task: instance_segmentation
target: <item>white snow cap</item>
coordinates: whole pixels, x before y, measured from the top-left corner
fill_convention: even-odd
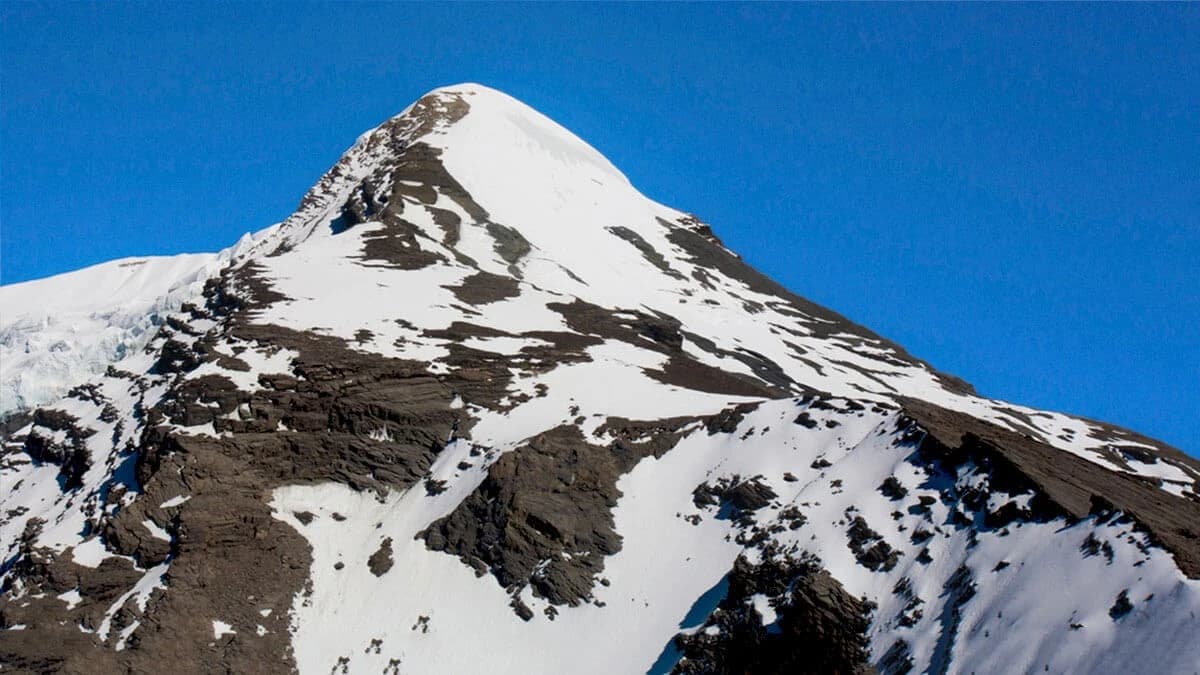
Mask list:
[[[433,89],[426,96],[459,96],[471,107],[465,117],[452,125],[453,132],[446,135],[446,143],[430,143],[444,148],[451,146],[471,146],[478,153],[478,170],[513,175],[513,162],[522,159],[541,158],[535,167],[547,173],[539,178],[556,181],[604,178],[628,184],[628,179],[605,156],[567,129],[526,104],[500,91],[475,83],[465,83]],[[523,163],[519,168],[536,168]],[[523,180],[533,177],[521,174]]]

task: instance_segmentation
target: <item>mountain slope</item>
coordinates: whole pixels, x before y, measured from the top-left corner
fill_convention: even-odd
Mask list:
[[[987,399],[861,326],[792,294],[741,262],[697,218],[647,200],[596,150],[525,105],[483,86],[439,88],[359,140],[305,197],[296,213],[225,254],[190,301],[152,305],[161,318],[143,347],[84,380],[66,397],[9,419],[3,464],[4,593],[0,613],[0,661],[15,669],[109,672],[152,668],[165,657],[191,670],[338,672],[690,672],[830,670],[1184,672],[1200,659],[1190,634],[1200,602],[1200,465],[1168,446],[1110,425]],[[6,288],[5,302],[37,304],[42,290]]]

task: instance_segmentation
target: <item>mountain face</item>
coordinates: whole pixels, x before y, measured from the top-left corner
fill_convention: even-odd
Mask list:
[[[6,672],[194,672],[313,673],[1135,672],[1192,673],[1200,661],[1200,463],[1157,441],[1107,424],[988,399],[871,331],[791,293],[746,265],[701,220],[645,199],[610,162],[563,128],[508,96],[475,84],[438,89],[360,139],[304,198],[294,215],[217,256],[123,261],[1,290],[4,410],[0,503],[0,662]]]

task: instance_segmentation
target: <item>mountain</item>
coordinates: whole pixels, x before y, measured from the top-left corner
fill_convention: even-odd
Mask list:
[[[649,201],[600,153],[531,108],[486,86],[461,85],[435,90],[357,141],[305,196],[295,214],[216,256],[124,261],[1,289],[4,405],[0,541],[3,545],[0,660],[10,672],[252,672],[352,673],[1092,672],[1191,673],[1200,661],[1200,463],[1162,443],[1112,425],[989,399],[866,328],[788,291],[748,266],[696,217]]]

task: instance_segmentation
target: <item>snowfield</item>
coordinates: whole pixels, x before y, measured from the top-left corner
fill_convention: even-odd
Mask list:
[[[802,505],[809,523],[780,537],[817,555],[850,591],[878,603],[877,618],[897,616],[907,601],[892,591],[906,577],[929,607],[920,621],[906,629],[881,620],[872,629],[872,653],[882,655],[899,635],[914,637],[915,672],[1031,672],[1185,672],[1200,661],[1200,644],[1190,638],[1200,606],[1200,582],[1183,577],[1160,549],[1143,554],[1130,539],[1141,540],[1127,525],[1053,522],[1020,525],[1003,534],[989,532],[972,545],[965,529],[932,540],[933,563],[917,562],[920,546],[903,546],[902,563],[886,574],[863,569],[845,543],[846,508],[854,508],[889,541],[901,542],[924,521],[916,515],[892,520],[894,505],[874,489],[891,474],[910,476],[915,491],[920,472],[905,462],[913,448],[894,433],[894,418],[872,414],[853,418],[834,430],[809,430],[791,423],[798,409],[793,401],[761,405],[730,435],[709,436],[700,428],[662,459],[647,458],[619,482],[623,495],[613,514],[624,545],[604,566],[607,585],[597,588],[593,603],[560,610],[552,621],[542,614],[549,603],[524,595],[536,618],[526,624],[509,609],[507,595],[491,578],[480,578],[453,558],[428,550],[416,534],[449,511],[479,483],[481,471],[455,475],[451,467],[466,458],[463,445],[450,445],[433,472],[452,481],[449,491],[432,498],[419,488],[379,498],[335,484],[278,488],[271,503],[278,517],[298,529],[313,545],[312,589],[297,596],[293,615],[297,658],[303,672],[323,672],[342,662],[353,672],[378,672],[395,658],[415,672],[590,672],[666,672],[661,659],[676,632],[696,627],[715,603],[710,590],[718,587],[743,547],[732,540],[733,523],[705,514],[695,526],[681,516],[693,514],[692,487],[717,475],[764,475],[782,505],[756,517],[765,523],[788,505]],[[972,571],[977,594],[959,620],[960,635],[945,663],[935,663],[943,633],[943,587],[961,565]],[[383,539],[392,539],[397,573],[378,578],[367,572],[367,559]],[[1154,598],[1118,624],[1108,616],[1111,604],[1123,590],[1134,598]],[[1079,553],[1088,535],[1116,544],[1114,561]],[[834,462],[828,469],[810,468],[819,456]],[[291,514],[304,512],[317,514],[306,526]],[[944,505],[935,505],[933,521],[944,520]],[[1174,627],[1169,636],[1156,632],[1164,626]],[[829,490],[833,481],[841,481],[841,492]],[[1041,648],[1029,650],[1032,635]]]

